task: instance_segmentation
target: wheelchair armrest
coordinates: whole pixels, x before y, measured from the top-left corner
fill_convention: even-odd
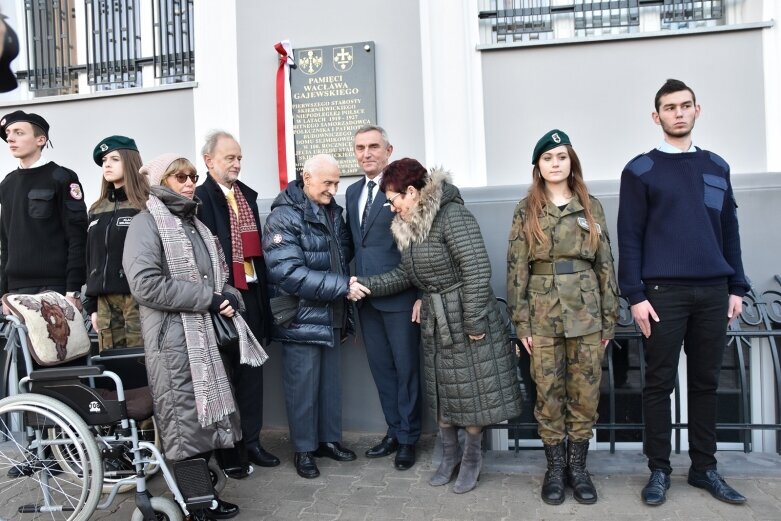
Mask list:
[[[99,362],[104,359],[136,358],[143,358],[145,355],[145,351],[144,347],[130,347],[126,348],[119,348],[107,349],[96,355],[90,357],[90,360],[94,362]]]
[[[101,375],[104,370],[103,366],[98,365],[96,366],[81,366],[58,368],[49,368],[32,371],[29,376],[31,381],[47,381],[64,379],[88,377]]]

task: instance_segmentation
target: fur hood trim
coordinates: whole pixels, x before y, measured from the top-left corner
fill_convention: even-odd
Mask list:
[[[391,231],[396,241],[399,250],[404,251],[413,243],[421,244],[427,237],[441,205],[443,192],[445,184],[450,184],[451,180],[450,173],[438,168],[434,168],[430,171],[428,182],[419,192],[419,203],[412,211],[408,221],[404,221],[398,213],[391,224]]]

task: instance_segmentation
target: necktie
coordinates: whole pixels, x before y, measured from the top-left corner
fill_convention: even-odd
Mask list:
[[[364,233],[370,210],[373,200],[373,190],[376,185],[374,181],[370,180],[367,185],[368,189],[368,193],[362,216],[361,225],[361,230],[362,234]]]
[[[237,225],[239,218],[239,214],[237,202],[233,191],[229,191],[225,193],[227,202],[231,208],[235,215],[237,219]],[[250,278],[254,277],[254,268],[252,262],[244,260],[244,268],[246,276]]]

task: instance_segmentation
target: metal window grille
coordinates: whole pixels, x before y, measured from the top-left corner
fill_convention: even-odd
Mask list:
[[[710,21],[724,19],[724,0],[571,0],[567,2],[556,2],[552,0],[490,0],[488,9],[479,13],[480,20],[490,25],[493,41],[488,43],[503,43],[556,38],[557,24],[572,26],[575,37],[587,37],[597,34],[617,34],[635,32],[639,30],[641,14],[653,10],[659,14],[662,29],[673,29],[698,26]]]
[[[141,84],[141,66],[139,62],[141,55],[141,37],[139,33],[140,15],[136,0],[86,0],[87,70],[89,84],[98,86],[98,90],[126,87],[134,87]]]
[[[194,80],[194,39],[193,0],[153,0],[154,22],[154,55],[155,77],[160,79],[162,83],[171,83]]]
[[[661,9],[661,22],[663,28],[677,27],[693,25],[695,26],[700,25],[705,21],[722,19],[724,15],[723,0],[700,0],[696,1],[686,0],[665,0]]]
[[[27,35],[28,70],[27,75],[29,90],[44,94],[68,94],[78,91],[77,77],[70,67],[74,59],[74,51],[70,43],[70,34],[73,30],[73,11],[68,0],[25,0],[25,24]]]

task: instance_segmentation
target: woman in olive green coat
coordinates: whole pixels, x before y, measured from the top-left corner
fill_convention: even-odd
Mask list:
[[[542,499],[548,504],[560,504],[564,499],[564,469],[577,501],[588,504],[596,502],[597,494],[585,466],[589,442],[597,415],[602,359],[606,345],[613,336],[617,310],[617,292],[611,251],[603,209],[598,200],[590,196],[583,179],[580,163],[567,135],[559,130],[552,130],[539,140],[533,154],[533,180],[528,196],[517,204],[510,234],[508,257],[508,304],[519,338],[531,357],[531,371],[537,387],[535,412],[549,467],[542,488]]]
[[[433,486],[448,484],[460,466],[453,492],[467,492],[475,487],[482,460],[481,451],[482,427],[520,416],[520,389],[517,373],[517,361],[507,335],[498,305],[490,286],[491,267],[479,227],[474,217],[465,207],[457,188],[449,182],[444,172],[435,170],[430,175],[420,163],[412,159],[402,159],[389,164],[384,171],[380,187],[385,193],[392,211],[397,213],[390,229],[403,256],[400,265],[391,272],[358,280],[369,288],[374,296],[393,294],[415,285],[423,293],[420,317],[424,357],[425,390],[438,418],[443,440],[444,454],[442,463],[430,482]],[[462,456],[458,442],[456,426],[466,427],[466,441]]]

